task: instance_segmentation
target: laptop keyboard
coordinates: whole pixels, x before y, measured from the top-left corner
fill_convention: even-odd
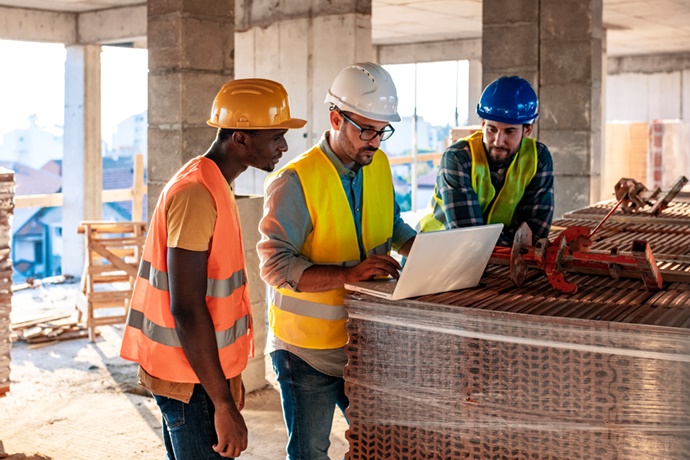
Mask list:
[[[396,282],[390,281],[385,281],[378,284],[377,282],[376,286],[376,290],[386,293],[391,294],[393,293],[397,284]]]

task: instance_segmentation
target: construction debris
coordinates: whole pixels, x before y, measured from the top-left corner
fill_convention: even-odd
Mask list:
[[[85,325],[81,323],[82,312],[75,307],[75,311],[70,315],[63,315],[44,317],[11,324],[12,335],[11,340],[14,342],[19,341],[23,341],[35,347],[49,345],[59,341],[70,340],[88,337],[88,331]]]
[[[22,283],[12,285],[12,292],[16,292],[21,290],[37,288],[43,286],[55,284],[70,283],[75,281],[74,276],[67,274],[62,275],[47,277],[42,279],[28,278]]]

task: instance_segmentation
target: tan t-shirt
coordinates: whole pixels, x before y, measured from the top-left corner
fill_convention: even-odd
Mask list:
[[[208,251],[210,245],[217,215],[214,201],[210,191],[201,183],[189,183],[179,188],[170,200],[166,212],[168,237],[167,246],[173,248],[179,248],[194,251]],[[138,375],[140,385],[157,395],[167,397],[188,403],[192,394],[194,384],[165,381],[152,376],[140,367]],[[229,385],[238,408],[242,392],[241,375],[229,380]],[[228,194],[233,192],[228,184]]]

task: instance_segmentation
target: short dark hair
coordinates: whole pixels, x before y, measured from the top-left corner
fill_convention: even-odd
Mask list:
[[[217,132],[216,140],[222,142],[227,140],[236,132],[242,132],[250,136],[256,135],[256,130],[247,130],[235,129],[219,128]]]

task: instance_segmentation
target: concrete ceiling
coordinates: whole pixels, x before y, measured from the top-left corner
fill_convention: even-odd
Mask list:
[[[690,0],[603,0],[604,10],[603,19],[607,32],[608,56],[690,52]],[[482,31],[482,0],[372,0],[372,12],[373,41],[375,45],[396,44],[471,38],[480,38]],[[64,12],[84,12],[119,7],[145,4],[140,0],[0,0],[0,5]]]

